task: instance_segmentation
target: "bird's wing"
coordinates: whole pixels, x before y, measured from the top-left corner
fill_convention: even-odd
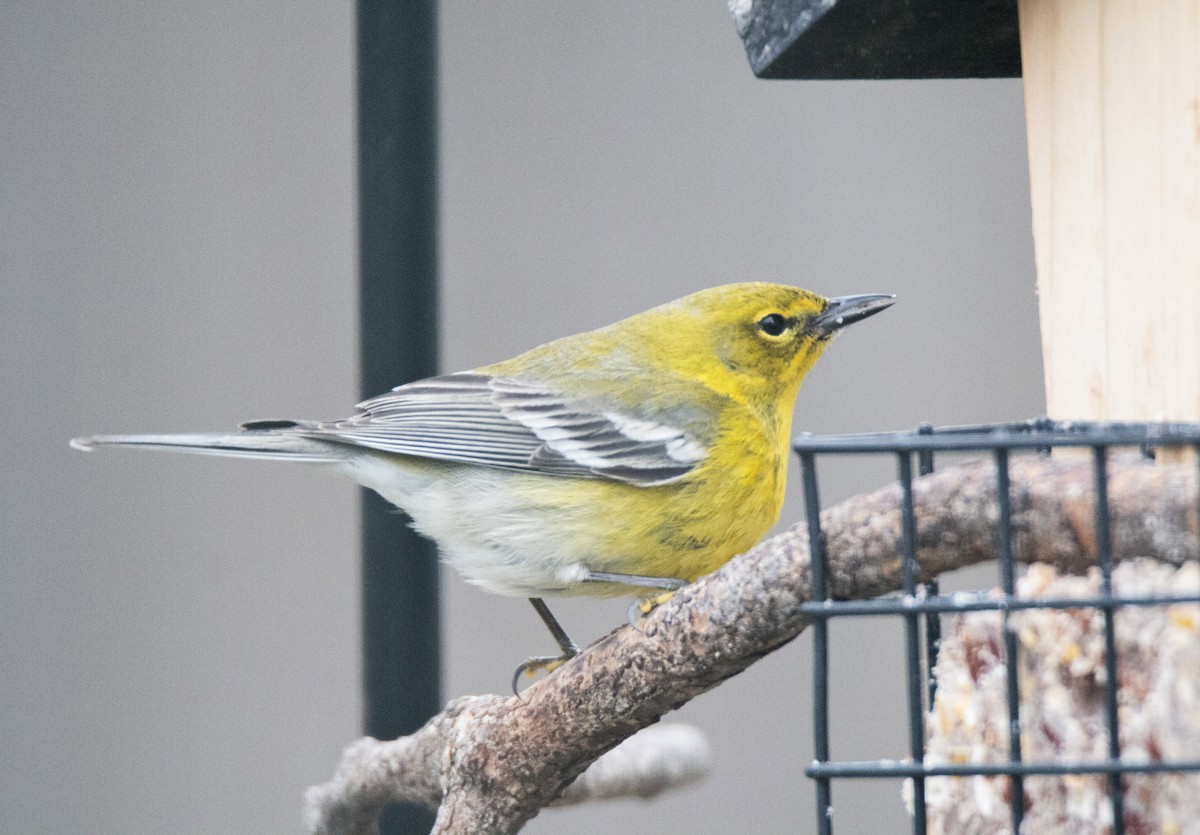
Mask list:
[[[343,421],[295,428],[300,433],[384,451],[442,460],[575,477],[612,479],[643,486],[665,484],[683,476],[705,458],[706,448],[680,428],[623,411],[584,405],[574,398],[537,383],[465,372],[414,382],[359,404],[360,414]]]

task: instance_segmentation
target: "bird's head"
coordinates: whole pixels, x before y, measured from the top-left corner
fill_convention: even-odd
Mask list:
[[[778,402],[793,399],[802,379],[841,329],[883,310],[895,303],[892,295],[860,295],[826,298],[795,287],[765,283],[744,283],[703,290],[636,317],[657,332],[644,337],[660,341],[672,367],[702,378],[714,389],[728,391],[731,385],[747,400]]]

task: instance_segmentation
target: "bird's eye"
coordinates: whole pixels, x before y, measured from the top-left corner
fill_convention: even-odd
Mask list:
[[[770,336],[779,336],[784,332],[787,326],[787,320],[783,315],[776,313],[771,313],[759,320],[758,325],[761,331]]]

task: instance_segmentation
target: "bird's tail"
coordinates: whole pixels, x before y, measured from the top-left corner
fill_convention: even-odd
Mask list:
[[[100,446],[123,446],[221,456],[292,461],[312,463],[335,463],[347,460],[346,452],[342,445],[305,436],[303,432],[305,425],[294,421],[259,421],[243,425],[240,431],[232,433],[205,433],[141,435],[98,435],[72,439],[69,444],[78,450],[91,451]]]

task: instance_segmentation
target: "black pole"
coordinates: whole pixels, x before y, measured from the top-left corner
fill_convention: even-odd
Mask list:
[[[357,0],[357,32],[359,128],[360,334],[362,396],[367,397],[437,372],[437,307],[436,2],[431,0]],[[362,577],[364,733],[386,740],[414,731],[440,708],[438,570],[434,547],[408,529],[406,518],[373,492],[364,492]],[[419,807],[398,807],[385,814],[380,830],[384,835],[429,831],[434,816]]]

